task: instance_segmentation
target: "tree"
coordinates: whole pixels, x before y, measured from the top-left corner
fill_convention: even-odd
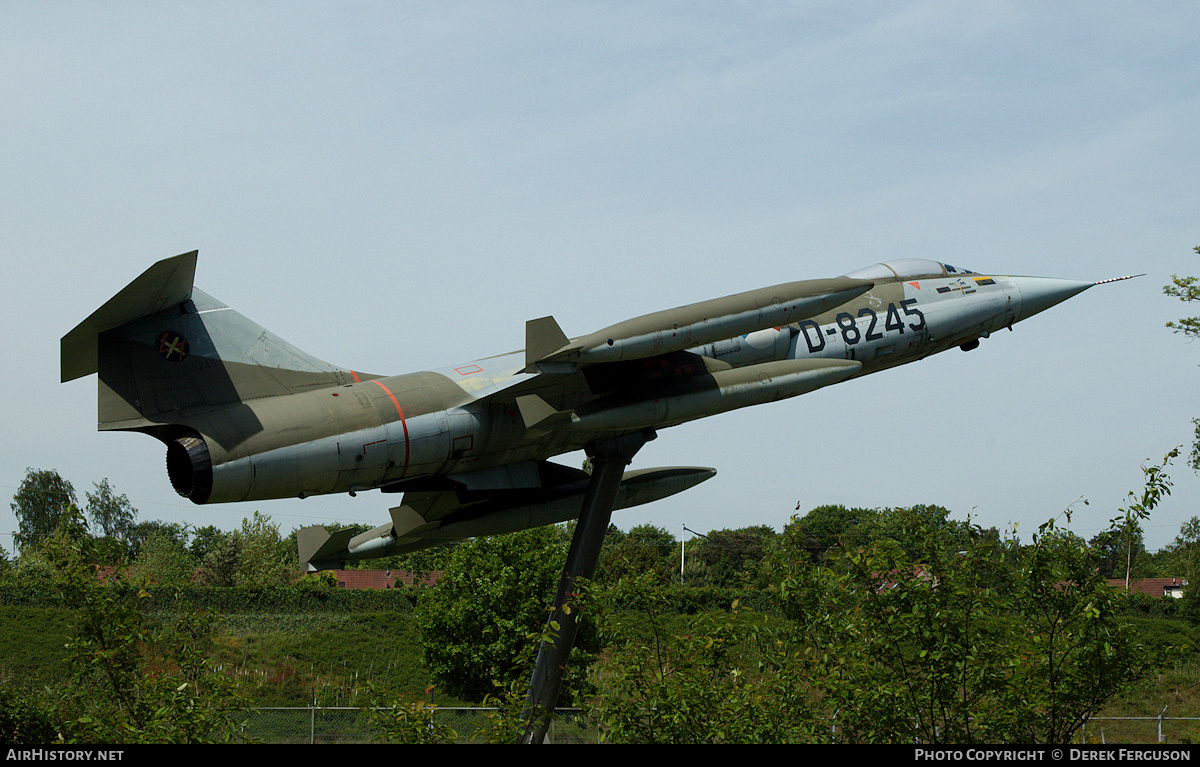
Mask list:
[[[6,581],[13,571],[14,567],[13,563],[9,558],[8,552],[0,545],[0,583]]]
[[[61,697],[64,716],[60,736],[68,743],[203,743],[245,741],[244,724],[236,717],[249,703],[235,683],[215,668],[209,658],[213,633],[210,615],[185,608],[173,619],[164,623],[145,609],[149,585],[140,572],[134,581],[122,574],[103,584],[96,578],[91,548],[97,540],[88,535],[83,515],[69,506],[59,527],[47,540],[43,549],[54,568],[56,586],[65,604],[76,614],[76,628],[67,646],[74,678]]]
[[[823,505],[813,509],[802,516],[794,516],[785,530],[781,542],[785,545],[807,550],[812,561],[819,561],[835,548],[841,546],[858,547],[870,538],[870,530],[876,523],[878,512],[872,509],[850,508],[840,505]]]
[[[834,725],[833,738],[840,742],[1003,743],[1067,743],[1084,721],[1125,686],[1147,674],[1152,664],[1121,619],[1120,597],[1096,571],[1092,552],[1083,540],[1045,523],[1028,547],[977,531],[963,542],[957,530],[912,517],[918,551],[887,545],[839,551],[829,567],[777,551],[774,593],[783,613],[794,622],[793,643],[813,700],[819,703],[816,713]]]
[[[1180,613],[1183,617],[1194,625],[1200,625],[1200,517],[1193,517],[1182,525],[1179,534],[1170,546],[1178,563],[1174,574],[1178,575],[1181,571],[1187,579],[1187,584],[1184,590]]]
[[[68,516],[68,509],[76,505],[75,492],[70,482],[64,479],[55,470],[37,470],[29,468],[10,505],[18,521],[18,530],[14,536],[14,543],[18,549],[23,550],[52,534]]]
[[[141,541],[138,554],[132,563],[139,575],[147,581],[164,587],[177,588],[192,585],[196,563],[181,542],[175,538],[160,534],[154,534]]]
[[[117,495],[106,478],[95,484],[96,493],[85,493],[87,501],[85,512],[92,523],[93,530],[98,530],[107,536],[128,540],[136,522],[137,511],[124,494]]]
[[[145,543],[154,538],[164,538],[172,541],[182,548],[187,549],[190,535],[188,525],[178,523],[170,523],[158,520],[148,520],[134,524],[130,530],[128,542],[131,556],[135,558],[139,556]]]
[[[731,530],[727,529],[711,531],[694,546],[691,554],[703,564],[708,583],[713,586],[728,587],[754,582],[757,578],[759,565],[767,548],[777,535],[771,527],[763,525]]]
[[[416,609],[416,620],[421,633],[427,666],[441,689],[464,700],[476,702],[493,693],[497,684],[505,687],[524,671],[532,657],[549,614],[549,609],[567,552],[553,527],[538,527],[517,533],[470,540],[453,547],[438,585],[421,592]],[[583,658],[579,643],[572,662]]]
[[[236,585],[258,587],[281,585],[286,584],[296,569],[293,551],[279,534],[278,525],[271,522],[270,517],[255,511],[252,519],[243,519],[240,529],[233,534],[238,546],[236,572]]]
[[[1120,529],[1110,528],[1101,532],[1089,540],[1088,544],[1094,553],[1096,560],[1098,572],[1107,579],[1123,578],[1127,570],[1132,573],[1140,573],[1140,566],[1146,558],[1143,531],[1135,520],[1128,525],[1123,525]]]
[[[682,617],[676,615],[667,595],[650,577],[634,575],[612,584],[593,584],[587,591],[584,610],[597,618],[606,649],[591,671],[597,693],[586,702],[591,715],[599,721],[605,740],[616,743],[663,744],[817,742],[828,729],[813,713],[809,697],[810,687],[792,653],[765,628],[763,617],[733,604],[731,611],[713,611]],[[667,626],[683,622],[674,632]]]
[[[620,537],[614,545],[603,547],[596,573],[596,580],[613,582],[635,574],[650,573],[660,585],[670,582],[677,563],[678,543],[673,535],[663,528],[647,524],[634,527]]]
[[[1172,282],[1163,289],[1164,293],[1187,303],[1200,301],[1200,285],[1196,277],[1172,275]],[[1186,317],[1176,321],[1167,322],[1167,326],[1174,332],[1182,334],[1192,340],[1200,338],[1200,317]],[[1200,472],[1200,418],[1194,418],[1195,434],[1192,451],[1189,458],[1189,464],[1193,470]],[[1193,249],[1200,256],[1200,245]]]
[[[225,587],[237,585],[237,580],[241,547],[237,536],[210,525],[196,531],[188,550],[198,564],[197,577],[205,586],[216,587]]]
[[[1179,447],[1167,453],[1160,464],[1148,466],[1143,464],[1142,469],[1145,479],[1141,495],[1137,496],[1131,491],[1128,495],[1128,500],[1120,515],[1110,520],[1110,530],[1117,535],[1120,541],[1120,550],[1124,556],[1124,564],[1125,591],[1129,591],[1135,549],[1139,546],[1142,534],[1140,523],[1149,517],[1150,513],[1166,495],[1170,495],[1172,482],[1164,470],[1179,453]]]

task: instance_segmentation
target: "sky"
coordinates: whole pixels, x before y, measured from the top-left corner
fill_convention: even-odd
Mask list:
[[[873,508],[939,503],[959,518],[1026,539],[1048,518],[1089,539],[1105,528],[1143,483],[1142,468],[1192,440],[1192,418],[1200,416],[1200,349],[1164,325],[1200,311],[1162,294],[1173,274],[1200,274],[1200,47],[1197,3],[839,2],[17,2],[0,3],[0,325],[3,329],[0,483],[0,548],[13,552],[11,498],[29,468],[53,469],[72,482],[80,499],[102,478],[130,498],[141,518],[231,529],[259,510],[284,531],[319,523],[381,524],[392,500],[377,493],[195,507],[170,489],[162,444],[143,435],[95,431],[95,376],[59,383],[59,339],[154,261],[198,248],[197,286],[311,354],[343,367],[387,375],[444,367],[523,347],[525,320],[552,314],[569,336],[583,335],[632,316],[776,283],[836,276],[889,258],[930,258],[977,271],[1090,280],[1145,273],[1143,278],[1096,287],[963,353],[957,350],[805,395],[664,430],[638,454],[633,466],[711,465],[716,477],[678,496],[613,515],[620,528],[649,523],[675,534],[764,524],[779,530],[795,515],[826,503]],[[1200,509],[1200,478],[1180,459],[1169,470],[1175,487],[1143,526],[1149,550],[1168,544]]]

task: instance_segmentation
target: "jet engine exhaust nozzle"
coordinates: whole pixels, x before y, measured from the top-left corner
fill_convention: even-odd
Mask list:
[[[211,457],[206,442],[201,438],[193,436],[185,436],[168,443],[166,460],[168,473],[172,486],[180,496],[187,498],[198,504],[206,503],[211,493],[213,484],[213,473]]]

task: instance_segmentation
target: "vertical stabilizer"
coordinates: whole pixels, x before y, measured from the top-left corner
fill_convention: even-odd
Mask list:
[[[100,429],[137,429],[177,422],[180,416],[219,406],[354,382],[354,374],[310,356],[192,286],[197,254],[193,252],[163,260],[152,266],[61,340],[62,381],[68,381],[95,372],[99,372],[98,421]]]

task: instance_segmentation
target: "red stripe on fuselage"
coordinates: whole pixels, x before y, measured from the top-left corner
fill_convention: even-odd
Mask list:
[[[387,394],[393,403],[398,413],[403,428],[405,440],[405,452],[404,465],[401,473],[401,477],[405,476],[408,468],[410,457],[410,446],[409,435],[406,420],[401,407],[395,395],[383,384],[379,381],[373,379],[372,382],[380,386]]]

